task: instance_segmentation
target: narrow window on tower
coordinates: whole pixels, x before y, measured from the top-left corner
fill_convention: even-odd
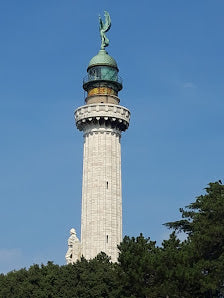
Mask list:
[[[108,234],[106,237],[106,241],[108,244]]]
[[[108,181],[106,182],[107,188],[108,190]]]

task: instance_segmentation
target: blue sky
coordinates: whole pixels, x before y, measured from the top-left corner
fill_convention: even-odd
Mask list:
[[[202,193],[209,182],[224,178],[224,140],[223,136],[224,120],[224,45],[223,36],[224,20],[223,16],[224,2],[220,0],[168,0],[115,1],[41,0],[37,1],[21,0],[0,0],[0,161],[0,272],[6,272],[50,260],[63,265],[70,228],[75,227],[80,235],[83,136],[75,127],[73,112],[84,100],[82,82],[89,60],[99,51],[98,14],[108,9],[112,20],[112,27],[108,34],[110,41],[108,51],[117,61],[125,87],[120,93],[121,104],[129,108],[132,114],[130,128],[122,137],[123,228],[123,235],[136,236],[141,232],[159,244],[170,233],[162,224],[179,218],[179,208],[187,205]]]

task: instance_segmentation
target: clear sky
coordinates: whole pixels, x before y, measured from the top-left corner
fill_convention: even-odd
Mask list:
[[[120,93],[121,104],[130,109],[132,113],[130,127],[122,136],[123,229],[123,235],[136,236],[141,232],[159,244],[169,234],[162,224],[179,218],[179,208],[187,205],[202,193],[209,182],[224,178],[224,36],[224,0],[143,0],[139,1],[61,0],[0,0],[0,217],[0,273],[51,260],[58,264],[64,264],[70,227],[75,227],[80,236],[82,164],[83,136],[75,127],[73,112],[84,100],[82,82],[89,61],[99,50],[98,14],[108,9],[112,20],[112,27],[107,35],[110,40],[108,51],[117,61],[125,86]]]

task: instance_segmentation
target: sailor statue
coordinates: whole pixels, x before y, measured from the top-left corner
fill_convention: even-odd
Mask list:
[[[80,242],[78,238],[77,239],[76,231],[73,227],[70,231],[70,237],[68,239],[68,249],[66,254],[65,257],[67,264],[73,263],[80,259]]]

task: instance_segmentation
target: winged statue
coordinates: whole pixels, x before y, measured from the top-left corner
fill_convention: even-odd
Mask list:
[[[100,15],[99,16],[99,28],[101,39],[101,49],[104,50],[109,44],[109,40],[106,36],[105,33],[110,29],[111,25],[111,19],[109,14],[106,10],[105,12],[104,10],[105,22],[104,24],[103,22]]]

